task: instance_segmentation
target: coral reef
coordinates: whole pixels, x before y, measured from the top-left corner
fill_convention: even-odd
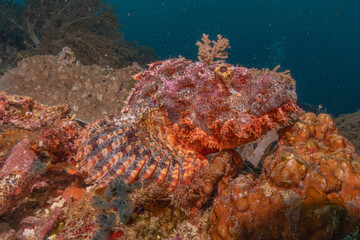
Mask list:
[[[69,109],[64,105],[49,107],[40,104],[27,97],[13,96],[1,92],[0,97],[0,144],[1,148],[0,175],[0,221],[2,228],[0,235],[5,239],[47,239],[47,237],[62,239],[102,239],[110,237],[114,239],[122,237],[123,233],[119,226],[130,219],[131,206],[124,210],[125,204],[129,199],[124,202],[124,192],[128,191],[125,185],[117,184],[110,184],[104,195],[109,202],[109,208],[101,214],[90,205],[93,193],[86,191],[83,186],[83,180],[71,164],[72,157],[76,151],[74,141],[81,129],[79,125],[68,117]],[[114,207],[118,209],[119,217],[112,212]],[[74,62],[68,59],[69,63]]]
[[[41,173],[43,166],[38,167],[35,165],[41,165],[42,163],[36,160],[37,155],[31,150],[30,140],[24,139],[13,147],[12,152],[6,160],[0,174],[0,215],[17,206],[29,193],[31,189],[35,182],[37,176]]]
[[[224,38],[220,35],[217,35],[217,41],[212,40],[214,41],[209,40],[209,35],[205,34],[203,34],[202,41],[203,42],[197,41],[196,45],[197,45],[199,49],[198,52],[198,57],[199,61],[205,63],[209,65],[212,65],[218,63],[223,63],[228,58],[228,54],[225,50],[230,48],[228,39]]]
[[[358,112],[347,114],[343,114],[334,119],[335,124],[340,134],[349,139],[354,146],[358,154],[360,154],[360,111],[356,111]]]
[[[114,213],[110,213],[109,216],[108,216],[104,214],[99,214],[97,218],[97,222],[100,227],[100,228],[95,234],[92,239],[95,240],[109,239],[111,236],[112,228],[113,228],[116,216]]]
[[[220,183],[218,192],[219,196],[214,200],[213,217],[213,224],[211,228],[211,239],[257,239],[261,238],[270,239],[328,239],[344,237],[350,234],[355,234],[360,220],[359,207],[360,181],[360,158],[355,152],[354,147],[347,139],[338,134],[330,115],[324,114],[317,115],[308,113],[301,117],[299,121],[283,130],[279,135],[278,148],[276,152],[265,159],[264,166],[264,171],[261,176],[257,178],[252,174],[242,174],[228,184]]]
[[[296,94],[289,83],[268,75],[262,75],[254,79],[248,69],[227,64],[217,64],[213,66],[180,58],[156,62],[149,65],[149,69],[134,76],[139,83],[129,97],[128,102],[121,114],[100,120],[88,126],[78,141],[80,147],[76,158],[80,171],[88,175],[87,183],[96,183],[99,188],[105,187],[110,180],[120,175],[125,180],[131,183],[142,178],[150,178],[168,185],[170,191],[179,183],[185,183],[190,181],[195,171],[208,163],[205,155],[226,149],[230,149],[258,138],[272,128],[289,123],[291,113],[298,111],[296,104]]]
[[[267,156],[272,152],[274,143],[278,140],[277,130],[276,129],[272,129],[272,130],[265,134],[260,138],[256,140],[246,144],[240,146],[236,148],[236,151],[239,152],[242,158],[247,160],[249,163],[255,167],[258,167],[262,162],[265,158]]]
[[[105,194],[106,196],[102,197],[103,193],[95,193],[91,191],[76,187],[71,187],[70,193],[66,194],[67,190],[65,190],[61,197],[78,196],[75,201],[68,201],[68,204],[63,208],[65,217],[64,219],[60,221],[58,232],[53,234],[60,240],[63,239],[110,239],[121,239],[124,234],[123,230],[125,229],[120,208],[118,211],[119,214],[114,213],[114,206],[115,208],[114,199],[121,200],[120,197],[124,196],[122,190],[128,190],[125,186],[116,182],[106,190],[112,193]],[[112,196],[112,194],[117,194],[116,196]],[[110,197],[107,200],[106,197]]]
[[[185,185],[179,185],[174,191],[169,193],[163,185],[154,182],[148,185],[136,189],[130,194],[133,204],[132,224],[126,227],[124,235],[130,239],[152,239],[156,238],[167,239],[208,239],[207,233],[210,225],[210,215],[211,197],[216,190],[219,182],[228,183],[237,173],[242,167],[242,159],[235,151],[229,150],[224,150],[219,153],[209,157],[209,164],[195,173],[195,175],[191,184]]]
[[[16,67],[17,63],[27,57],[34,55],[34,53],[30,50],[25,50],[17,49],[13,47],[4,47],[0,42],[0,78],[8,71],[15,67]],[[1,48],[5,48],[6,49],[1,49]]]
[[[11,0],[0,0],[0,78],[8,70],[14,67],[18,61],[22,59],[33,52],[27,48],[24,42],[24,36],[22,32],[17,30],[14,26],[11,21],[12,20],[19,22],[21,17],[21,10],[22,8],[20,4],[15,2]],[[7,18],[12,15],[11,19]]]
[[[59,227],[58,233],[54,233],[58,240],[73,239],[81,239],[88,240],[92,239],[95,234],[98,230],[97,216],[100,212],[90,206],[90,201],[92,194],[84,191],[80,200],[75,202],[69,202],[67,206],[68,207],[64,207],[64,215],[67,217],[61,223]]]
[[[19,38],[21,38],[21,34],[15,30],[14,25],[13,27],[12,21],[20,22],[21,14],[21,6],[20,4],[10,0],[0,0],[1,9],[0,12],[0,35],[1,43],[5,45],[10,44],[10,45],[15,43],[15,41],[18,45],[20,43]],[[9,19],[7,15],[13,16]]]
[[[196,172],[192,181],[191,184],[181,185],[169,193],[163,185],[153,182],[147,186],[143,186],[132,193],[131,197],[135,203],[144,206],[141,208],[151,208],[155,201],[162,201],[169,202],[169,204],[178,208],[188,215],[195,216],[214,191],[219,181],[223,181],[226,182],[233,178],[243,166],[243,161],[239,154],[232,150],[224,150],[219,153],[208,156],[209,160],[209,164]]]
[[[37,237],[43,238],[48,235],[62,215],[62,209],[57,204],[53,197],[61,195],[61,191],[69,185],[80,181],[81,177],[68,162],[76,151],[74,142],[82,128],[74,121],[70,120],[67,116],[69,109],[64,105],[49,107],[40,104],[27,97],[11,96],[3,92],[0,95],[0,205],[1,223],[5,220],[11,229],[10,232],[19,239],[29,239]]]
[[[1,19],[1,25],[7,26],[15,32],[20,32],[25,38],[23,41],[28,49],[31,49],[38,54],[57,54],[64,46],[70,46],[74,51],[79,59],[85,64],[91,64],[110,65],[114,67],[121,67],[129,65],[135,61],[142,62],[150,59],[155,61],[155,54],[151,49],[144,47],[136,46],[132,43],[125,41],[122,35],[119,31],[119,23],[112,7],[100,0],[87,0],[55,1],[25,0],[23,6],[18,5],[12,1],[6,0],[2,0],[0,11]]]
[[[215,156],[211,157],[211,162],[197,173],[192,184],[179,186],[170,194],[163,185],[153,182],[146,186],[139,182],[129,185],[118,179],[110,181],[108,187],[104,190],[96,192],[94,196],[88,195],[81,201],[72,205],[66,214],[67,218],[61,230],[60,239],[91,239],[91,236],[99,237],[118,236],[125,236],[125,239],[208,239],[208,230],[210,222],[209,198],[214,191],[219,181],[228,182],[242,166],[242,162],[237,153],[230,150],[226,150]],[[201,210],[201,206],[206,206],[206,210]],[[114,219],[114,209],[117,213]]]
[[[126,68],[118,69],[102,67],[97,65],[83,66],[76,58],[73,52],[68,48],[64,48],[58,57],[54,56],[38,56],[27,58],[18,63],[18,67],[13,69],[0,79],[0,90],[13,94],[28,96],[44,104],[53,105],[66,103],[70,106],[72,110],[71,114],[76,114],[77,118],[86,122],[90,122],[106,116],[120,112],[128,94],[135,84],[131,76],[142,69],[139,65],[135,64]]]
[[[350,141],[339,134],[330,115],[324,114],[302,113],[296,104],[295,82],[287,71],[282,73],[270,69],[255,70],[223,63],[226,54],[220,54],[220,62],[214,58],[226,48],[217,46],[207,52],[214,53],[208,62],[193,62],[180,57],[150,64],[148,69],[138,73],[133,77],[137,82],[121,112],[90,124],[84,129],[69,114],[71,109],[65,105],[45,106],[30,98],[0,93],[0,239],[6,239],[268,239],[349,239],[359,237],[360,228],[360,159]],[[17,82],[21,89],[28,88],[47,97],[53,95],[52,101],[57,103],[83,97],[93,97],[104,103],[119,104],[117,95],[126,94],[133,84],[120,81],[122,74],[109,67],[83,66],[67,46],[58,56],[39,56],[25,59],[1,80],[7,87]],[[141,69],[135,66],[124,71],[129,75]],[[88,114],[96,115],[97,108],[87,109]],[[101,83],[108,84],[103,89]]]
[[[4,239],[105,239],[235,239],[307,239],[356,238],[359,233],[360,213],[359,206],[360,184],[360,160],[352,144],[338,133],[330,116],[325,114],[316,115],[311,113],[303,114],[298,121],[280,131],[276,151],[267,156],[263,163],[263,173],[258,175],[254,169],[249,169],[238,153],[233,150],[225,150],[206,156],[208,164],[195,171],[189,184],[179,184],[170,193],[166,184],[144,179],[131,185],[118,178],[111,181],[105,189],[95,189],[91,180],[87,186],[71,163],[78,163],[72,157],[77,151],[74,143],[81,129],[76,123],[68,118],[69,109],[64,105],[49,107],[40,104],[27,97],[11,96],[1,92],[0,99],[0,167],[0,236]],[[77,64],[77,60],[64,54],[67,64]],[[82,134],[88,134],[88,129]]]
[[[125,224],[129,222],[132,211],[131,201],[129,197],[129,194],[133,188],[130,184],[126,184],[118,179],[113,179],[109,184],[105,190],[104,197],[106,201],[98,196],[94,196],[91,200],[91,203],[94,208],[98,210],[105,210],[110,208],[114,208],[118,211],[121,222],[125,223]]]

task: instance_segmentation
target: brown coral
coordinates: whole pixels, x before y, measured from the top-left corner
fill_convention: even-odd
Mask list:
[[[266,160],[264,164],[265,173],[276,186],[290,188],[302,194],[306,191],[303,186],[310,187],[314,187],[318,192],[342,197],[346,202],[352,200],[360,194],[360,168],[359,157],[355,152],[354,146],[345,138],[338,133],[331,117],[327,114],[321,114],[316,118],[315,114],[308,113],[303,116],[302,120],[293,125],[290,129],[285,130],[278,144],[280,148],[273,157]]]
[[[343,114],[338,117],[334,119],[335,124],[340,133],[351,141],[354,145],[358,154],[360,154],[360,110],[356,112],[348,114]]]
[[[266,158],[264,165],[264,173],[255,180],[253,175],[241,175],[228,185],[224,185],[220,188],[219,195],[215,200],[213,212],[213,225],[211,231],[211,238],[216,239],[257,239],[261,238],[272,239],[326,239],[342,237],[353,232],[359,221],[360,169],[359,158],[356,154],[353,145],[345,138],[338,134],[330,115],[324,114],[317,115],[307,112],[297,123],[287,128],[281,133],[276,153]]]
[[[150,48],[139,46],[125,40],[122,34],[119,30],[120,25],[114,10],[110,5],[99,0],[72,0],[66,1],[50,0],[46,1],[40,0],[27,0],[21,5],[17,4],[12,1],[1,1],[0,8],[0,22],[3,27],[0,28],[0,32],[5,31],[15,33],[19,39],[24,38],[23,41],[18,41],[16,48],[27,49],[38,54],[57,54],[64,46],[70,46],[76,54],[79,59],[85,64],[95,64],[108,65],[122,67],[129,65],[135,61],[140,62],[147,61],[156,59],[154,51]]]
[[[142,69],[139,65],[135,64],[126,68],[116,69],[101,67],[97,65],[83,66],[80,62],[76,60],[74,53],[68,48],[64,48],[59,57],[53,56],[38,56],[27,58],[18,63],[18,66],[7,73],[0,81],[0,90],[13,94],[28,96],[44,104],[53,105],[66,103],[72,108],[72,114],[75,113],[78,119],[91,122],[104,116],[114,114],[120,111],[127,96],[134,83],[131,76]]]
[[[198,56],[200,62],[203,62],[209,65],[215,64],[218,63],[223,63],[228,57],[228,53],[224,51],[229,48],[230,48],[228,39],[224,38],[220,35],[217,35],[217,41],[212,40],[214,41],[209,40],[209,35],[203,33],[202,42],[198,41],[196,43],[199,49]]]
[[[108,63],[116,61],[114,54],[118,49],[118,44],[120,37],[119,28],[119,24],[112,8],[106,4],[102,4],[100,0],[82,1],[84,0],[66,1],[49,1],[30,0],[25,1],[21,13],[21,18],[10,14],[6,14],[10,11],[2,12],[8,9],[1,8],[0,11],[7,16],[7,20],[15,28],[23,32],[27,39],[28,46],[40,53],[53,54],[61,50],[62,47],[69,45],[74,48],[83,62],[90,63]]]

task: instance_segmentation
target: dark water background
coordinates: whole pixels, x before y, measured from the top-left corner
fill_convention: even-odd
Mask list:
[[[297,92],[300,100],[316,108],[320,105],[330,113],[336,115],[343,113],[355,112],[360,109],[360,0],[205,0],[104,0],[115,7],[122,27],[121,31],[125,33],[125,39],[129,41],[136,41],[140,44],[154,48],[158,56],[163,59],[180,55],[190,59],[197,60],[197,50],[196,41],[201,39],[203,33],[209,34],[211,39],[215,40],[217,34],[221,34],[230,40],[231,47],[228,62],[245,66],[261,68],[265,67],[272,68],[279,64],[282,70],[289,69],[297,82]]]
[[[161,59],[180,55],[195,60],[197,59],[197,49],[195,42],[201,39],[203,33],[209,34],[211,39],[216,39],[216,34],[221,34],[230,40],[231,47],[228,62],[245,66],[258,68],[267,67],[272,68],[279,64],[285,69],[290,69],[293,76],[297,82],[297,90],[300,100],[316,107],[320,104],[330,113],[337,115],[341,113],[353,112],[360,109],[360,0],[214,0],[183,0],[179,1],[171,0],[107,0],[116,7],[126,40],[137,40],[141,44],[154,48]]]

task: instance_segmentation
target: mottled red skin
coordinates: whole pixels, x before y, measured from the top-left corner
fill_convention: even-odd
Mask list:
[[[204,155],[226,149],[230,149],[253,140],[269,130],[273,126],[287,119],[287,114],[294,109],[285,109],[282,116],[275,116],[282,105],[296,102],[296,95],[289,84],[268,75],[262,76],[258,79],[253,79],[249,70],[243,67],[239,67],[228,64],[221,64],[209,66],[204,63],[191,61],[181,58],[157,62],[150,65],[150,69],[137,74],[134,78],[140,82],[129,99],[127,108],[134,110],[146,107],[165,112],[170,129],[174,130],[173,144],[183,144],[188,149],[194,149]],[[226,70],[230,71],[228,75],[222,75]]]
[[[79,162],[80,169],[88,175],[87,183],[99,182],[101,186],[105,186],[110,179],[120,175],[127,181],[132,182],[140,178],[152,178],[160,182],[166,181],[171,182],[171,187],[177,186],[178,180],[187,180],[191,178],[196,170],[207,164],[205,155],[226,149],[230,149],[258,138],[276,125],[287,123],[290,113],[297,110],[296,101],[296,94],[289,83],[267,75],[261,75],[255,80],[248,69],[223,63],[209,66],[204,63],[179,58],[156,62],[149,65],[149,69],[134,76],[135,80],[139,81],[136,87],[130,95],[121,115],[115,116],[95,122],[86,129],[79,141],[80,145],[78,154],[75,159]]]

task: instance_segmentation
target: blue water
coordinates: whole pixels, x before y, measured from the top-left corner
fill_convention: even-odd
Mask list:
[[[104,0],[114,6],[118,15],[126,40],[131,41],[154,48],[158,56],[163,59],[180,55],[193,60],[197,60],[197,52],[196,41],[201,39],[203,33],[209,34],[211,39],[216,39],[216,34],[221,34],[230,40],[231,47],[228,62],[245,66],[261,68],[266,67],[273,68],[278,64],[282,66],[281,70],[289,69],[297,82],[297,92],[300,100],[316,108],[320,105],[329,113],[334,115],[358,111],[360,106],[360,0],[205,0]]]
[[[231,0],[183,0],[179,1],[169,0],[107,0],[116,7],[126,40],[136,40],[141,44],[154,48],[158,56],[163,59],[180,55],[192,59],[197,60],[197,49],[195,42],[201,39],[203,33],[210,34],[211,38],[216,39],[216,34],[221,34],[230,40],[229,62],[234,64],[238,63],[244,66],[261,68],[266,67],[272,68],[279,64],[285,69],[290,69],[293,76],[296,80],[299,99],[316,107],[320,104],[330,113],[337,115],[341,113],[353,112],[360,109],[360,4],[359,0]]]

